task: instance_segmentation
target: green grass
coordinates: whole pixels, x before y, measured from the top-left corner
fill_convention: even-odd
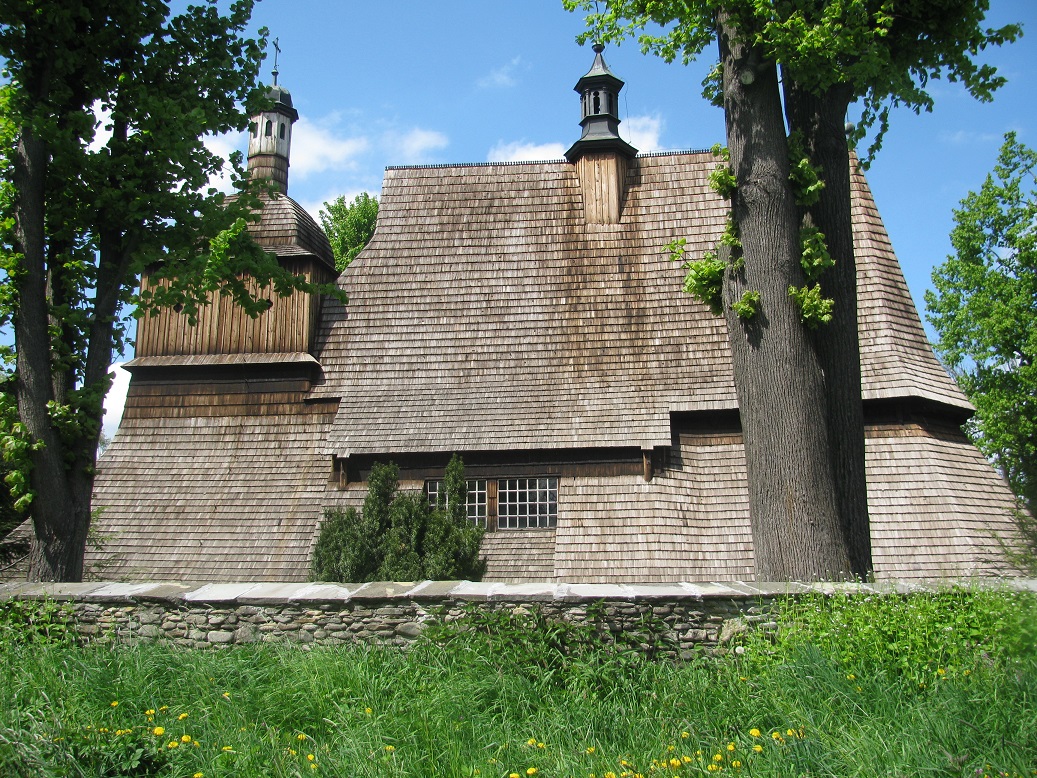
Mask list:
[[[208,652],[156,646],[75,645],[59,634],[28,639],[0,622],[0,775],[327,776],[610,776],[927,776],[1037,775],[1037,659],[1034,655],[1035,600],[1027,595],[955,592],[908,597],[811,599],[784,607],[778,636],[749,635],[742,642],[743,653],[679,663],[644,659],[628,645],[608,646],[590,631],[552,626],[530,617],[479,618],[467,630],[445,632],[406,651],[365,647],[300,649],[286,646],[244,646]]]

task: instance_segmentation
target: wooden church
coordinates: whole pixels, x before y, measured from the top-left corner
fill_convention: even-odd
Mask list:
[[[254,321],[217,297],[194,327],[175,309],[141,320],[123,421],[99,466],[94,500],[103,547],[89,551],[87,564],[99,576],[116,579],[304,581],[324,508],[360,506],[373,463],[393,461],[400,467],[403,487],[435,491],[451,454],[461,453],[469,480],[469,515],[483,527],[488,580],[623,582],[752,580],[753,563],[744,456],[725,323],[681,290],[683,273],[663,247],[681,237],[693,257],[714,246],[724,226],[728,206],[706,183],[717,162],[710,152],[639,154],[618,135],[618,80],[597,50],[592,69],[579,81],[583,134],[561,161],[393,167],[386,170],[376,235],[338,281],[350,303],[298,294],[278,299]],[[858,171],[852,182],[869,495],[875,575],[880,578],[960,577],[987,573],[998,554],[994,536],[1011,532],[1012,493],[959,429],[973,409],[932,353],[866,182]],[[336,277],[330,243],[311,217],[286,194],[292,126],[297,117],[289,92],[275,85],[270,109],[255,118],[248,151],[251,171],[278,184],[252,234],[293,271],[321,281]]]

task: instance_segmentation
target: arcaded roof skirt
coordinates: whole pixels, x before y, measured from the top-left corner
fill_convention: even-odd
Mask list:
[[[259,244],[279,256],[312,255],[333,271],[335,265],[333,253],[328,238],[309,213],[295,201],[286,195],[276,193],[268,197],[263,197],[264,205],[259,223],[250,225],[249,231]]]
[[[327,380],[315,393],[346,398],[329,436],[328,451],[341,455],[395,451],[453,451],[670,445],[670,412],[730,409],[737,406],[724,321],[681,291],[683,271],[669,260],[666,243],[685,237],[690,258],[714,247],[727,217],[727,204],[708,188],[707,177],[717,163],[709,152],[643,156],[630,164],[627,198],[619,225],[586,225],[576,168],[566,162],[395,169],[386,171],[376,235],[339,281],[349,296],[349,306],[327,302],[317,352]],[[865,397],[922,397],[958,407],[969,405],[933,357],[863,177],[854,177]]]

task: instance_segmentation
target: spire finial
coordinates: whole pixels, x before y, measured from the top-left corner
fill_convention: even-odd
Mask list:
[[[592,45],[592,49],[596,54],[600,54],[604,51],[605,47],[601,42],[596,42]]]
[[[277,87],[279,74],[278,67],[278,56],[280,53],[279,42],[279,38],[275,38],[273,42],[273,47],[275,51],[275,55],[274,66],[272,71],[273,81],[273,85]]]

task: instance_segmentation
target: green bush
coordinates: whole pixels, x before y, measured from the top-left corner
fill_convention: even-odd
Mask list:
[[[441,502],[433,507],[422,492],[399,492],[399,469],[393,464],[374,466],[368,480],[368,491],[362,510],[327,510],[314,553],[311,577],[315,580],[361,582],[380,580],[446,580],[458,578],[480,579],[486,565],[478,557],[482,529],[472,525],[467,516],[467,490],[462,459],[455,454],[447,468]]]

